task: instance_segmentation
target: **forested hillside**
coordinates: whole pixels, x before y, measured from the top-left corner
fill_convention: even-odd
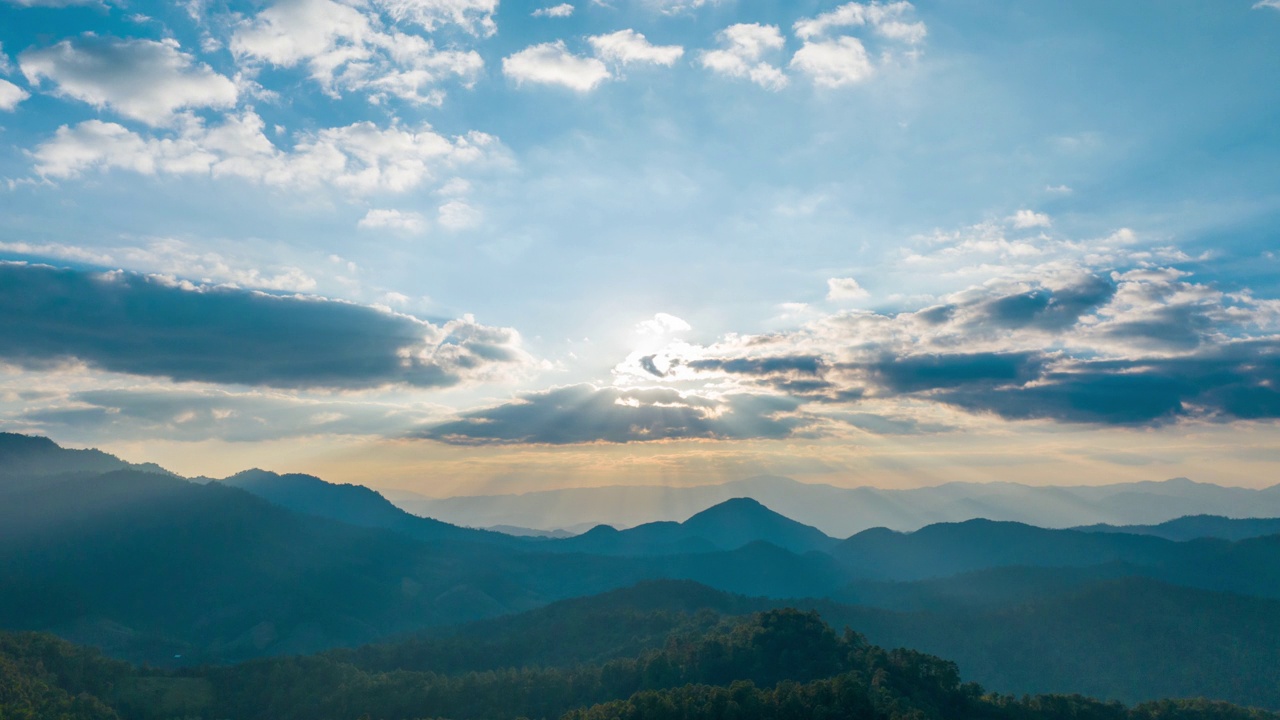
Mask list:
[[[885,650],[850,629],[838,634],[815,613],[782,608],[720,621],[712,627],[674,630],[659,647],[622,658],[557,667],[507,667],[501,654],[489,658],[488,667],[469,671],[364,669],[339,655],[254,661],[234,666],[163,672],[130,666],[40,634],[0,635],[0,717],[75,720],[152,720],[224,718],[231,720],[411,720],[417,718],[495,719],[524,717],[587,720],[610,718],[745,718],[854,717],[896,720],[987,718],[994,720],[1086,719],[1113,720],[1275,720],[1275,714],[1200,700],[1149,703],[1130,708],[1077,696],[1013,697],[986,693],[978,684],[964,682],[955,663],[909,650]]]

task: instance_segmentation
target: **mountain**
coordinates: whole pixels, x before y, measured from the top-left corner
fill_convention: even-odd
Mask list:
[[[1111,700],[1138,702],[1163,697],[1208,697],[1261,707],[1280,708],[1280,602],[1170,585],[1146,578],[1123,578],[1086,584],[1074,590],[996,606],[941,609],[904,613],[870,613],[860,608],[834,608],[824,613],[830,623],[856,626],[878,645],[907,647],[955,659],[963,676],[994,690],[1011,693],[1078,693]]]
[[[853,630],[838,634],[819,613],[788,607],[751,608],[763,601],[726,595],[688,584],[665,582],[462,629],[455,636],[310,656],[270,659],[230,666],[205,666],[174,671],[124,664],[43,635],[0,633],[0,717],[82,720],[166,720],[173,717],[272,720],[452,717],[460,720],[529,717],[599,720],[678,717],[687,719],[852,717],[933,720],[1278,720],[1276,714],[1206,699],[1149,701],[1131,708],[1074,694],[1023,696],[984,693],[961,664],[913,650],[887,650]],[[1136,669],[1182,696],[1275,692],[1276,648],[1267,619],[1260,640],[1209,654],[1226,664],[1196,670],[1176,652],[1136,661],[1087,646],[1104,624],[1086,622],[1077,645],[1088,650],[1068,662],[1087,662],[1086,677],[1111,677],[1110,684],[1124,686]],[[1122,644],[1151,629],[1166,629],[1167,614],[1158,611],[1117,640]],[[1198,624],[1172,637],[1194,652],[1200,639],[1228,639],[1200,633]],[[1032,652],[1020,673],[1062,663],[1063,657],[1041,658]],[[1138,639],[1137,653],[1166,649]],[[1267,609],[1230,604],[1223,609],[1250,613]],[[1235,678],[1229,673],[1250,660],[1254,666]],[[645,636],[639,644],[626,639],[628,631]],[[1229,616],[1201,618],[1232,624]]]
[[[849,488],[803,483],[783,477],[761,476],[721,484],[691,487],[629,486],[566,489],[511,495],[430,498],[403,491],[387,491],[387,498],[410,512],[469,527],[508,525],[538,529],[574,528],[587,521],[622,528],[658,521],[679,521],[705,508],[738,497],[749,497],[796,521],[813,526],[833,537],[846,537],[876,526],[905,531],[943,522],[958,522],[978,518],[1025,523],[1042,527],[1065,528],[1098,524],[1127,525],[1160,523],[1183,516],[1208,513],[1233,518],[1280,517],[1280,486],[1259,490],[1198,483],[1182,478],[1159,482],[1141,482],[1094,486],[1031,486],[1012,483],[948,483],[940,486],[902,490]]]
[[[123,469],[132,469],[163,474],[172,474],[152,463],[134,464],[126,462],[113,455],[94,449],[69,449],[61,447],[48,438],[4,432],[0,432],[0,492],[4,489],[6,481],[11,482],[18,478],[76,473],[98,474]]]
[[[801,556],[760,541],[731,550],[662,557],[612,557],[576,552],[534,552],[549,540],[487,541],[491,535],[405,516],[411,531],[361,526],[288,509],[235,487],[125,469],[102,474],[36,475],[7,484],[0,507],[0,628],[48,631],[102,647],[119,656],[154,663],[224,661],[355,644],[391,634],[528,610],[562,598],[594,594],[650,578],[688,578],[730,591],[769,596],[833,594],[850,579],[832,557],[817,553]],[[353,522],[380,522],[380,503],[324,506],[336,496],[370,499],[366,491],[298,479],[305,492],[289,494],[293,482],[259,474],[252,486],[283,493],[276,498],[313,511],[346,512]],[[414,527],[444,532],[427,539],[411,537]]]
[[[533,607],[549,601],[528,584],[503,575],[503,570],[518,570],[505,555],[496,558],[481,547],[454,544],[434,548],[394,532],[358,527],[289,512],[236,488],[188,483],[184,480],[121,469],[112,473],[41,484],[7,496],[0,514],[0,627],[55,631],[67,637],[108,647],[120,655],[155,662],[179,653],[190,659],[233,659],[273,653],[302,652],[372,639],[389,633]]]
[[[1229,518],[1211,515],[1196,515],[1182,517],[1155,525],[1126,525],[1120,526],[1103,524],[1084,526],[1075,529],[1090,532],[1120,533],[1155,536],[1177,541],[1182,541],[1200,538],[1219,538],[1233,541],[1263,536],[1280,534],[1280,518]]]
[[[253,468],[218,481],[224,485],[239,488],[279,506],[296,512],[335,520],[357,526],[393,530],[413,538],[426,541],[456,541],[491,543],[515,547],[524,545],[515,538],[501,533],[460,527],[428,518],[411,515],[393,504],[376,491],[361,485],[330,483],[314,476],[303,474],[281,474]]]
[[[654,522],[623,530],[600,526],[580,535],[543,544],[547,550],[612,555],[669,555],[737,549],[755,542],[765,542],[796,553],[830,550],[838,541],[825,535],[815,528],[798,523],[769,509],[751,498],[737,498],[728,500],[695,514],[683,522]]]
[[[1223,541],[1200,540],[1186,543],[1176,543],[1159,537],[1045,529],[1019,523],[984,520],[971,520],[959,523],[939,523],[907,534],[881,528],[864,531],[840,543],[831,551],[859,577],[886,580],[914,580],[955,575],[976,570],[1006,566],[1075,567],[1122,563],[1144,566],[1164,565],[1176,558],[1192,560],[1210,556],[1223,549]]]

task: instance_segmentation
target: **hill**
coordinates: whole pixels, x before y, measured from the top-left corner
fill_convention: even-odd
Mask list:
[[[537,529],[575,528],[585,521],[625,528],[656,521],[679,521],[701,510],[733,498],[750,497],[785,516],[841,539],[877,526],[908,532],[935,523],[956,522],[979,518],[1017,522],[1049,528],[1066,528],[1103,523],[1115,525],[1153,524],[1188,515],[1208,513],[1232,518],[1280,517],[1280,486],[1259,490],[1200,483],[1181,478],[1158,482],[1139,482],[1092,486],[1032,486],[1009,482],[973,483],[954,482],[932,487],[898,490],[867,487],[847,488],[800,482],[785,477],[761,476],[720,484],[691,487],[627,486],[564,489],[512,495],[430,498],[402,491],[387,491],[388,498],[410,512],[469,527],[508,525]]]
[[[361,485],[329,483],[317,477],[304,474],[281,474],[253,468],[215,482],[241,489],[277,505],[296,512],[330,519],[356,526],[392,530],[419,540],[430,541],[456,541],[500,544],[509,547],[520,547],[526,545],[512,536],[496,532],[460,527],[428,518],[409,514],[393,504],[376,491]]]
[[[727,619],[710,626],[681,626],[663,645],[631,654],[564,667],[530,667],[482,671],[370,670],[339,654],[258,661],[230,667],[203,667],[176,672],[129,666],[39,634],[0,634],[0,717],[58,717],[67,720],[161,720],[174,717],[249,720],[343,720],[372,717],[394,720],[431,717],[467,719],[533,717],[591,720],[610,718],[728,718],[862,717],[889,720],[957,720],[975,718],[994,720],[1276,720],[1276,714],[1210,701],[1163,700],[1129,708],[1076,695],[1007,696],[985,694],[981,686],[965,682],[955,663],[922,653],[878,647],[856,632],[837,633],[815,613],[783,608]]]
[[[737,549],[754,542],[764,542],[798,553],[830,550],[837,542],[815,528],[798,523],[749,498],[737,498],[728,500],[698,513],[681,523],[655,522],[620,531],[607,526],[600,526],[580,535],[543,544],[547,550],[580,552],[614,555],[667,555]]]
[[[1102,524],[1083,526],[1075,529],[1091,532],[1119,533],[1154,536],[1176,541],[1183,541],[1201,538],[1217,538],[1234,541],[1270,535],[1280,534],[1280,518],[1230,518],[1212,515],[1194,515],[1181,517],[1156,525],[1112,525]]]

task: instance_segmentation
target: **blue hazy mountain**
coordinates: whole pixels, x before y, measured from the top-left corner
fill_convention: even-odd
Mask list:
[[[511,495],[430,498],[403,491],[387,491],[387,498],[411,512],[470,527],[506,525],[537,529],[578,528],[585,522],[623,528],[656,521],[680,521],[701,510],[736,497],[750,497],[791,519],[817,528],[833,537],[844,538],[877,526],[906,532],[941,522],[957,522],[978,518],[1025,523],[1046,528],[1066,528],[1103,523],[1117,525],[1154,524],[1189,515],[1212,514],[1235,518],[1280,517],[1280,486],[1263,489],[1225,487],[1178,478],[1160,482],[1135,482],[1093,486],[1034,486],[1005,482],[980,483],[956,482],[916,489],[847,488],[800,482],[784,477],[762,476],[719,484],[690,487],[622,486],[553,490]]]
[[[1119,533],[1156,536],[1171,540],[1182,541],[1200,538],[1219,538],[1233,541],[1270,535],[1280,534],[1280,518],[1230,518],[1212,515],[1193,515],[1178,518],[1156,525],[1111,525],[1103,524],[1084,526],[1075,529],[1091,532]]]
[[[362,485],[330,483],[314,476],[303,474],[281,474],[254,468],[215,482],[239,488],[279,506],[303,514],[326,518],[357,526],[393,530],[416,539],[430,541],[459,541],[492,543],[510,546],[520,546],[526,544],[512,536],[496,532],[464,528],[432,519],[409,514],[393,504],[376,491]]]
[[[166,470],[152,463],[136,464],[126,462],[115,456],[95,449],[67,449],[61,447],[48,438],[5,432],[0,432],[0,482],[12,478],[82,473],[98,474],[117,470],[128,469],[169,474]]]
[[[366,488],[328,484],[318,478],[254,472],[232,478],[248,490],[114,465],[112,471],[9,475],[0,488],[0,628],[50,631],[134,659],[155,663],[221,661],[313,651],[515,613],[656,579],[687,580],[744,596],[817,599],[806,602],[887,643],[947,652],[1012,688],[1036,688],[1041,678],[1069,679],[1068,668],[1086,651],[1076,638],[1100,639],[1110,626],[1118,642],[1098,662],[1130,662],[1128,690],[1153,681],[1124,647],[1175,654],[1129,632],[1141,607],[1198,633],[1178,640],[1200,648],[1246,643],[1240,657],[1259,663],[1269,658],[1211,606],[1216,602],[1265,629],[1280,589],[1280,535],[1231,540],[1204,538],[1181,542],[1150,535],[1046,529],[1010,522],[977,521],[935,524],[907,534],[878,528],[839,542],[748,499],[721,502],[685,520],[619,531],[606,529],[568,540],[490,540],[492,535],[406,515]],[[1017,626],[1015,608],[1033,608],[1047,623],[1022,644],[1002,629]],[[10,446],[31,447],[53,467],[68,468],[56,445],[10,441]],[[1161,664],[1161,673],[1194,672],[1200,657],[1235,667],[1206,648],[1176,667]],[[1046,670],[1023,677],[1009,664],[1033,661]],[[1070,683],[1042,687],[1070,692]]]
[[[547,547],[554,550],[614,555],[664,555],[737,549],[755,542],[763,542],[797,553],[831,550],[839,542],[812,527],[790,519],[749,498],[735,498],[723,502],[695,514],[683,522],[654,522],[623,530],[601,525],[579,536],[547,543]]]
[[[1020,523],[991,521],[979,519],[956,523],[939,523],[907,534],[882,528],[867,530],[839,543],[831,552],[861,577],[888,580],[914,580],[944,576],[1003,566],[1077,567],[1121,562],[1141,566],[1158,566],[1183,557],[1207,557],[1221,551],[1225,543],[1221,541],[1201,541],[1179,543],[1151,536],[1044,529]]]

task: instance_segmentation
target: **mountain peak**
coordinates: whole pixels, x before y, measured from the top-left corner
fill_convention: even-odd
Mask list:
[[[755,499],[748,497],[740,497],[724,501],[692,516],[681,525],[686,532],[699,535],[725,548],[739,547],[755,541],[763,541],[791,550],[801,552],[822,548],[835,542],[817,529],[790,519],[770,509]]]
[[[768,508],[757,500],[749,497],[739,497],[727,500],[712,506],[690,517],[686,522],[701,518],[710,517],[723,514],[743,514],[747,513],[775,515],[779,517],[784,517]]]

